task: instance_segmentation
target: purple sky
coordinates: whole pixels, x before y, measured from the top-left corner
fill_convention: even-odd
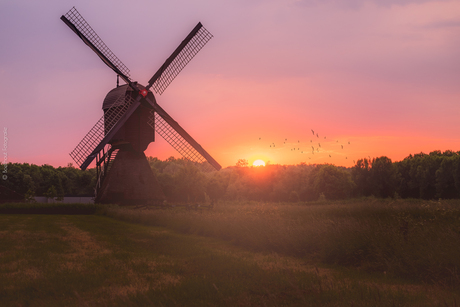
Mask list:
[[[199,20],[215,36],[180,74],[163,94],[156,96],[158,103],[177,121],[223,166],[234,165],[238,159],[262,159],[276,164],[323,163],[351,166],[354,160],[385,155],[397,162],[410,154],[438,150],[460,150],[460,1],[381,1],[377,0],[271,1],[42,1],[0,0],[0,83],[2,87],[0,102],[0,128],[7,133],[6,149],[8,162],[23,162],[63,166],[72,161],[69,154],[102,114],[101,105],[106,93],[116,85],[116,76],[59,18],[74,5],[103,40],[131,71],[131,77],[144,85]],[[149,147],[145,154],[162,158],[179,155],[159,137]]]

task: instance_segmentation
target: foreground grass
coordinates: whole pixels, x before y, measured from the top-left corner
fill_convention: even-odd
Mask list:
[[[371,198],[344,202],[304,204],[277,204],[246,202],[220,203],[213,210],[187,211],[182,208],[163,210],[148,210],[142,211],[114,207],[107,210],[106,215],[127,221],[165,227],[184,233],[193,234],[221,239],[255,252],[275,252],[283,255],[313,259],[317,262],[329,265],[337,265],[360,269],[367,272],[384,274],[413,282],[421,282],[444,287],[460,288],[460,215],[460,201],[380,200]]]
[[[365,274],[356,270],[340,269],[316,265],[309,260],[284,256],[273,253],[261,253],[251,252],[216,239],[182,234],[163,228],[127,223],[97,215],[0,215],[0,297],[2,306],[135,306],[139,305],[156,306],[319,306],[452,306],[459,301],[459,296],[454,292],[434,286],[402,282],[381,274]]]

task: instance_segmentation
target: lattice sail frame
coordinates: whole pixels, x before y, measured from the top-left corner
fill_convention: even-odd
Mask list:
[[[160,77],[152,84],[152,88],[153,88],[155,92],[161,95],[164,91],[180,72],[206,44],[213,36],[209,31],[207,31],[200,23],[200,27],[201,26],[197,32],[193,37],[185,46],[175,57],[173,61],[165,68],[161,67],[160,69],[161,73]]]
[[[125,113],[127,110],[135,101],[130,95],[126,96],[123,94],[115,101],[107,114],[104,114],[70,154],[73,160],[80,166],[99,144],[103,140],[104,136],[110,132],[114,128],[116,124]]]
[[[75,8],[75,6],[64,15],[93,45],[108,59],[126,76],[129,77],[130,70],[122,63],[106,45],[100,38],[86,21]]]
[[[152,110],[150,112],[149,118],[147,123],[164,139],[185,158],[193,162],[203,163],[208,161],[197,151],[174,129],[157,113]]]
[[[151,86],[155,92],[162,94],[169,85],[181,71],[206,44],[214,36],[199,23],[160,68],[150,80],[147,87],[147,91]],[[115,133],[113,129],[128,110],[133,101],[125,104],[125,97],[121,97],[117,109],[113,110],[116,103],[112,107],[110,112],[103,115],[100,119],[70,154],[74,161],[78,163],[82,168],[86,168],[91,161],[90,158],[95,156],[95,152],[103,141],[107,143],[107,138],[110,133]],[[129,77],[129,70],[111,51],[74,7],[61,18],[102,60],[128,83],[135,90],[139,90]],[[200,163],[207,162],[205,155],[217,164],[212,166],[220,169],[220,165],[216,162],[200,146],[196,144],[205,153],[201,154],[164,119],[155,112],[151,112],[151,120],[150,125],[158,133],[185,158],[191,161]],[[192,139],[193,143],[197,143]]]

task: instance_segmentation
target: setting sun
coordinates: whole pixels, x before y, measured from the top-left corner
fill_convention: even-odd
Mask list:
[[[265,162],[264,161],[259,159],[260,160],[256,160],[253,162],[253,166],[265,166]]]

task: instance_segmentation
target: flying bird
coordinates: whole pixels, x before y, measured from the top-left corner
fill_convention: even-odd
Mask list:
[[[315,134],[313,129],[311,129],[311,130],[314,136],[314,134]]]
[[[342,150],[343,149],[343,145],[341,145]]]

